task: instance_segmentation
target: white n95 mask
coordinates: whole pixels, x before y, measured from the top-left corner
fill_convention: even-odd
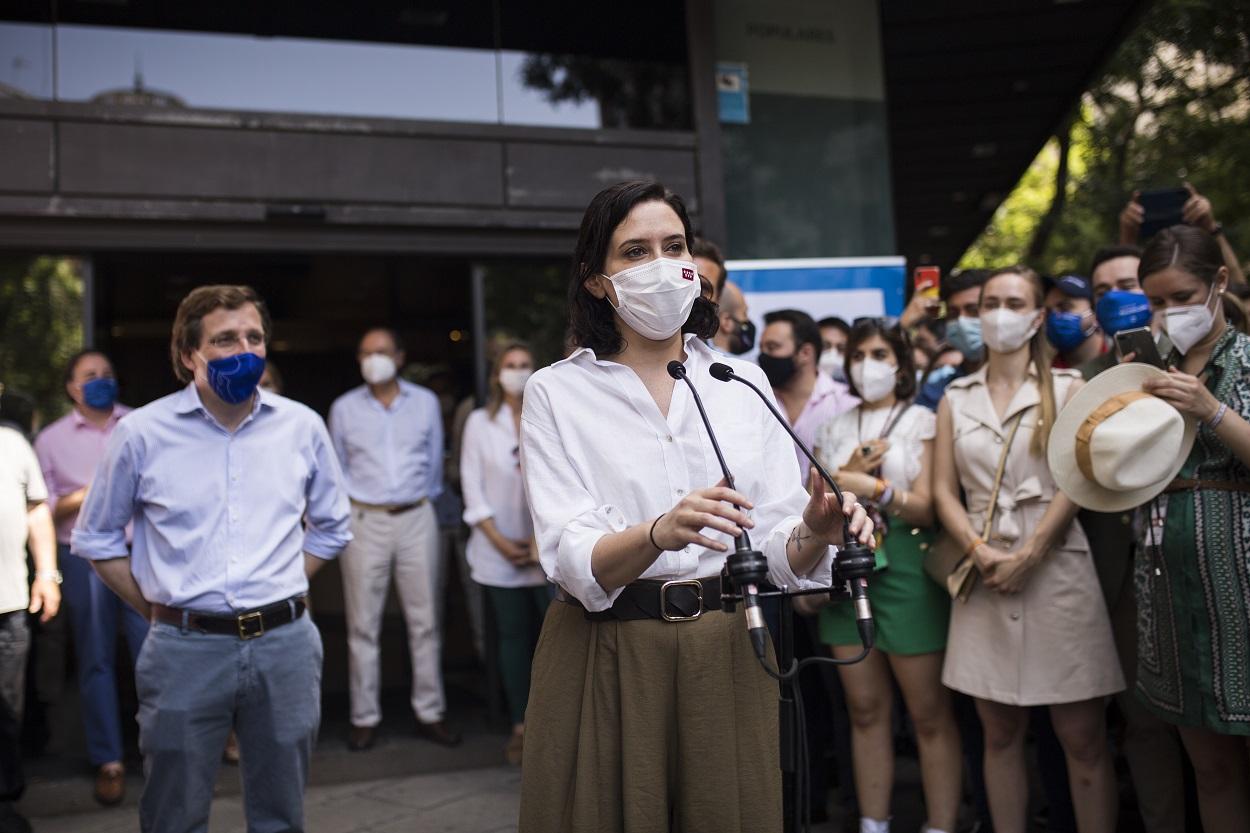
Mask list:
[[[894,391],[897,383],[898,368],[886,362],[869,358],[851,365],[851,378],[864,401],[870,403],[883,399]]]
[[[615,288],[618,301],[615,310],[629,327],[644,337],[657,341],[668,339],[680,330],[688,318],[701,289],[695,264],[689,261],[660,257],[646,263],[626,269],[607,277]]]
[[[1180,353],[1184,355],[1211,332],[1214,322],[1214,315],[1210,306],[1211,298],[1215,297],[1215,287],[1213,283],[1206,299],[1203,303],[1168,308],[1164,310],[1163,330]]]
[[[1039,329],[1041,321],[1037,313],[1021,313],[1001,307],[981,314],[980,321],[984,343],[992,350],[999,353],[1012,353],[1024,346]]]

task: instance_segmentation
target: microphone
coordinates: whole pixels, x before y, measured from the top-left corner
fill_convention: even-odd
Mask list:
[[[767,561],[762,552],[753,549],[746,528],[740,526],[741,534],[735,537],[736,550],[726,559],[726,570],[742,595],[748,630],[754,651],[761,663],[765,660],[768,634],[762,611],[758,602],[758,586],[767,578]],[[684,381],[689,388],[714,450],[723,475],[730,489],[736,488],[734,479],[727,465],[697,389],[688,375],[683,363],[673,360],[668,363],[667,371],[674,380]]]
[[[875,568],[875,559],[872,550],[855,539],[850,533],[848,520],[843,517],[843,545],[839,550],[835,566],[838,578],[849,582],[856,613],[857,629],[864,647],[871,647],[875,639],[875,626],[867,593],[867,579]],[[797,435],[787,420],[760,388],[750,381],[736,374],[731,366],[716,361],[709,368],[710,375],[719,381],[727,382],[734,381],[744,384],[756,394],[810,462],[833,492],[840,507],[844,504],[842,491],[825,468]]]

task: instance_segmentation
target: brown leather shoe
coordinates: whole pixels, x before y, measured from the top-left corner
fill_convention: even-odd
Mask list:
[[[452,732],[442,720],[428,723],[418,720],[415,733],[417,737],[429,740],[437,744],[448,747],[458,746],[463,739],[458,732]]]
[[[510,765],[517,766],[521,766],[523,755],[524,733],[514,730],[505,746],[505,758]]]
[[[101,766],[98,770],[95,782],[94,793],[95,800],[105,806],[115,806],[123,801],[125,794],[125,770],[123,764],[115,762]]]
[[[373,747],[376,740],[376,728],[371,726],[357,726],[353,725],[350,730],[348,741],[348,749],[352,751],[364,751]]]
[[[231,730],[228,735],[223,751],[223,761],[228,764],[233,765],[238,765],[240,760],[239,746],[235,732]]]

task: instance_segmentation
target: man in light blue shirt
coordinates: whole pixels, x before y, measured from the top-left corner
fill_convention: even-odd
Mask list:
[[[72,553],[89,559],[106,584],[153,623],[136,664],[141,749],[146,780],[139,808],[143,831],[206,831],[215,775],[228,731],[237,730],[249,830],[303,830],[303,794],[320,715],[321,640],[304,610],[309,577],[350,541],[348,502],[329,437],[320,418],[307,407],[257,388],[271,328],[263,302],[250,287],[210,286],[193,290],[181,303],[172,329],[171,356],[176,375],[187,387],[131,413],[114,430],[71,536]],[[127,549],[125,527],[133,519],[133,550]]]
[[[353,541],[341,558],[349,648],[351,715],[350,749],[360,751],[372,747],[381,718],[379,640],[383,611],[392,570],[407,627],[413,677],[411,703],[417,722],[417,734],[442,745],[455,746],[461,739],[444,724],[445,703],[441,672],[441,556],[437,520],[431,501],[442,492],[443,430],[438,398],[431,391],[398,378],[406,356],[395,331],[377,327],[363,334],[357,354],[365,384],[340,396],[330,408],[330,434],[345,475],[351,506]]]

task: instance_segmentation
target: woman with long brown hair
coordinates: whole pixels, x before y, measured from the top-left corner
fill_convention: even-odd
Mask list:
[[[503,345],[496,355],[490,375],[490,394],[486,406],[470,413],[464,430],[460,469],[465,522],[472,529],[465,549],[472,580],[483,586],[492,610],[500,675],[514,728],[504,752],[510,763],[520,764],[533,651],[550,598],[549,588],[532,547],[533,530],[520,469],[519,436],[524,388],[535,366],[530,347],[518,341]]]
[[[1105,697],[1124,688],[1107,613],[1084,533],[1074,520],[1078,507],[1058,491],[1046,463],[1045,447],[1059,408],[1082,383],[1076,371],[1051,370],[1051,355],[1042,330],[1044,290],[1039,276],[1027,267],[1017,266],[992,272],[982,289],[979,308],[988,361],[977,373],[952,381],[938,411],[933,490],[938,519],[973,563],[980,578],[965,601],[952,606],[943,683],[975,698],[985,737],[985,778],[993,824],[998,833],[1024,833],[1028,795],[1024,749],[1030,706],[1046,705],[1065,754],[1078,828],[1083,833],[1115,830],[1117,805],[1115,778],[1105,734]]]

